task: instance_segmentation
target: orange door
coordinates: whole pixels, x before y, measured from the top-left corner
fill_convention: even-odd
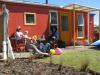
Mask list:
[[[70,18],[70,14],[66,13],[61,13],[60,18],[60,39],[68,44],[70,43],[71,39],[71,23],[70,20],[71,22]]]

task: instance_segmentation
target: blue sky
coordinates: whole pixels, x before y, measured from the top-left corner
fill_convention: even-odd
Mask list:
[[[92,7],[96,8],[100,8],[100,0],[48,0],[48,3],[51,4],[58,5],[59,6],[63,6],[75,3],[78,4]],[[95,12],[91,12],[96,14],[94,20],[95,20],[95,24],[99,25],[98,24],[99,20],[98,22],[98,12],[97,11]],[[22,0],[24,1],[37,2],[41,3],[45,3],[45,0]]]

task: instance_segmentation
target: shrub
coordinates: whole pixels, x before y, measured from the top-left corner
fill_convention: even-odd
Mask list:
[[[75,46],[81,46],[83,44],[79,41],[77,41],[76,43],[75,41]],[[74,42],[72,42],[71,41],[70,46],[73,46],[74,44]]]
[[[61,40],[58,40],[57,43],[58,47],[60,48],[64,48],[68,45],[66,43]]]
[[[80,70],[83,71],[87,71],[87,69],[90,63],[89,64],[89,59],[86,59],[82,61],[81,62]]]

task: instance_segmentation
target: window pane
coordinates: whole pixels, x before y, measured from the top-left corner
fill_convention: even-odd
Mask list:
[[[78,15],[78,37],[83,37],[84,36],[83,32],[84,34],[83,30],[84,26],[83,21],[83,16],[82,15]]]
[[[82,15],[78,15],[78,26],[83,26],[83,19]]]
[[[34,23],[34,14],[26,14],[26,23]]]
[[[68,31],[68,16],[63,16],[61,17],[62,25],[62,31]]]
[[[83,29],[82,31],[83,27],[84,26],[78,26],[78,37],[83,37]]]
[[[51,24],[57,24],[57,13],[55,12],[51,12]]]

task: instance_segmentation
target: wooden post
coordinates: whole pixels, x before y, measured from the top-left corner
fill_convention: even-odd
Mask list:
[[[90,37],[89,38],[90,34],[90,24],[89,26],[90,22],[89,23],[90,19],[90,15],[88,11],[88,21],[87,19],[88,23],[88,34],[87,32],[88,36],[87,39],[90,44],[89,40],[90,41],[89,39]],[[85,38],[85,40],[86,40],[86,39]]]
[[[74,25],[73,23],[74,27],[73,25],[74,34],[73,32],[74,36],[73,34],[74,38],[74,49],[75,47],[75,5],[73,3],[73,19],[74,23],[73,21]]]

